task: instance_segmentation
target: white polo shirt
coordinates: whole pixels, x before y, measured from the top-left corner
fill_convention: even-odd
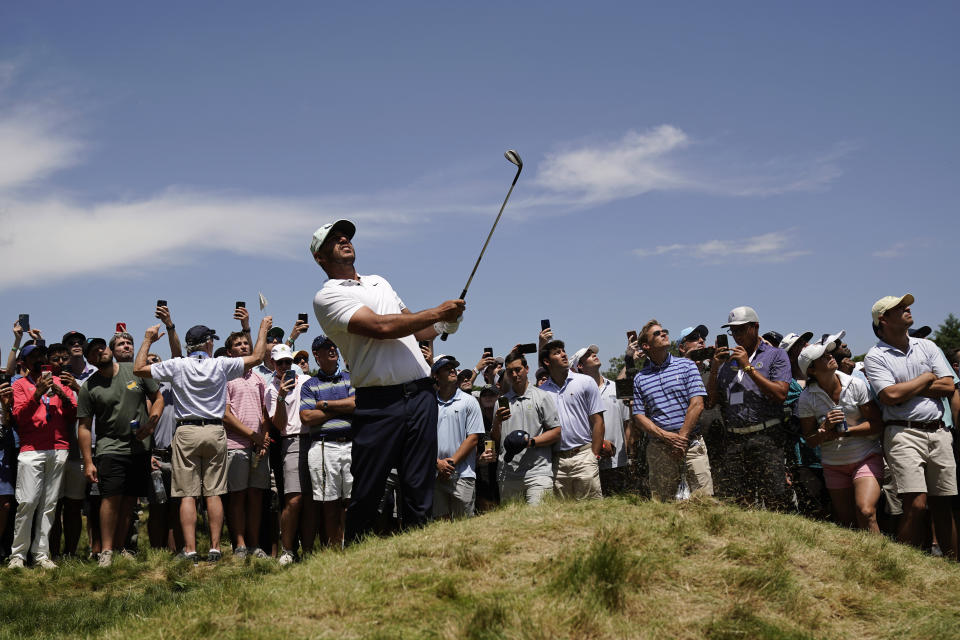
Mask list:
[[[603,386],[599,388],[604,408],[603,414],[605,429],[604,439],[608,440],[615,446],[616,452],[612,458],[602,458],[599,462],[599,469],[607,469],[620,467],[628,465],[628,454],[625,444],[625,431],[624,422],[631,419],[630,409],[628,405],[616,397],[616,386],[614,382],[608,379],[604,378]]]
[[[567,378],[559,388],[550,377],[539,389],[556,394],[558,415],[560,419],[561,431],[560,451],[564,451],[592,443],[592,431],[589,416],[604,412],[603,402],[596,382],[587,375],[567,371]]]
[[[227,402],[227,381],[244,376],[244,359],[237,357],[224,357],[212,358],[202,353],[183,358],[176,358],[151,364],[151,375],[156,381],[171,383],[176,419],[194,418],[207,419],[223,419]]]
[[[954,373],[945,361],[939,348],[929,340],[910,337],[906,354],[881,340],[867,352],[864,358],[864,372],[872,387],[878,395],[886,387],[911,380],[926,372],[932,372],[938,377],[952,377]],[[895,406],[880,403],[884,421],[931,421],[943,419],[944,404],[939,400],[920,396],[916,396]]]
[[[879,433],[869,436],[846,437],[820,444],[822,463],[830,465],[845,465],[858,462],[875,453],[882,453]],[[840,381],[841,389],[839,401],[848,424],[858,424],[863,421],[860,408],[872,400],[867,386],[861,379],[837,371],[836,375]],[[814,417],[819,423],[835,405],[831,397],[817,384],[807,384],[797,402],[797,417]]]
[[[301,372],[295,364],[290,370],[296,372],[297,376],[294,389],[289,392],[284,398],[287,414],[287,422],[280,431],[282,436],[291,436],[309,432],[309,429],[303,429],[300,414],[300,395],[303,384],[311,378]],[[269,417],[273,418],[276,412],[279,395],[279,389],[282,379],[275,375],[271,383],[267,386],[264,401]]]
[[[414,336],[410,335],[402,338],[381,340],[350,333],[348,329],[349,322],[356,311],[365,306],[378,315],[400,314],[406,307],[386,279],[376,275],[360,276],[360,280],[340,279],[329,279],[316,295],[314,301],[315,314],[324,332],[338,347],[349,367],[354,388],[395,385],[429,377],[430,372]]]

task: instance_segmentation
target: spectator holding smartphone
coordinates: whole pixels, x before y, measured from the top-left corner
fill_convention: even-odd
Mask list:
[[[67,459],[69,446],[67,431],[76,416],[77,405],[73,393],[63,387],[59,377],[46,370],[46,348],[35,345],[27,345],[21,354],[28,373],[13,383],[13,416],[18,428],[21,447],[18,459],[16,498],[18,503],[15,522],[14,540],[9,564],[11,568],[23,567],[29,549],[38,565],[45,569],[57,568],[49,554],[49,537],[61,488],[63,469]],[[39,525],[34,532],[34,517],[39,511]]]

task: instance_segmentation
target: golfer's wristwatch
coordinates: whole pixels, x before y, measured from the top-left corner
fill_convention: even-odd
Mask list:
[[[324,399],[321,406],[322,410],[326,411],[328,408],[328,402],[325,400]]]

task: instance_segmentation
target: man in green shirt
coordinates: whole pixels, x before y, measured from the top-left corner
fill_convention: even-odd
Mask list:
[[[81,387],[78,400],[78,437],[87,481],[98,483],[101,496],[100,516],[102,547],[99,557],[99,566],[110,566],[112,559],[114,542],[122,543],[129,528],[137,498],[148,494],[150,478],[150,456],[149,439],[163,410],[163,402],[157,381],[135,377],[132,362],[115,363],[112,352],[102,339],[92,339],[87,346],[86,359],[98,368]],[[96,463],[91,452],[91,428],[95,417]]]

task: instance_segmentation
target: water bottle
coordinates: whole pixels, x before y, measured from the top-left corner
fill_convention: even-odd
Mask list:
[[[836,426],[837,433],[847,433],[849,429],[847,422],[844,414],[844,418],[842,422]],[[835,405],[830,411],[842,411],[842,407],[839,405]]]
[[[151,470],[152,490],[152,495],[156,504],[165,504],[167,501],[167,497],[161,470],[157,469]]]
[[[140,426],[140,423],[138,419],[135,419],[130,421],[129,425],[131,434],[135,434],[138,430]]]

